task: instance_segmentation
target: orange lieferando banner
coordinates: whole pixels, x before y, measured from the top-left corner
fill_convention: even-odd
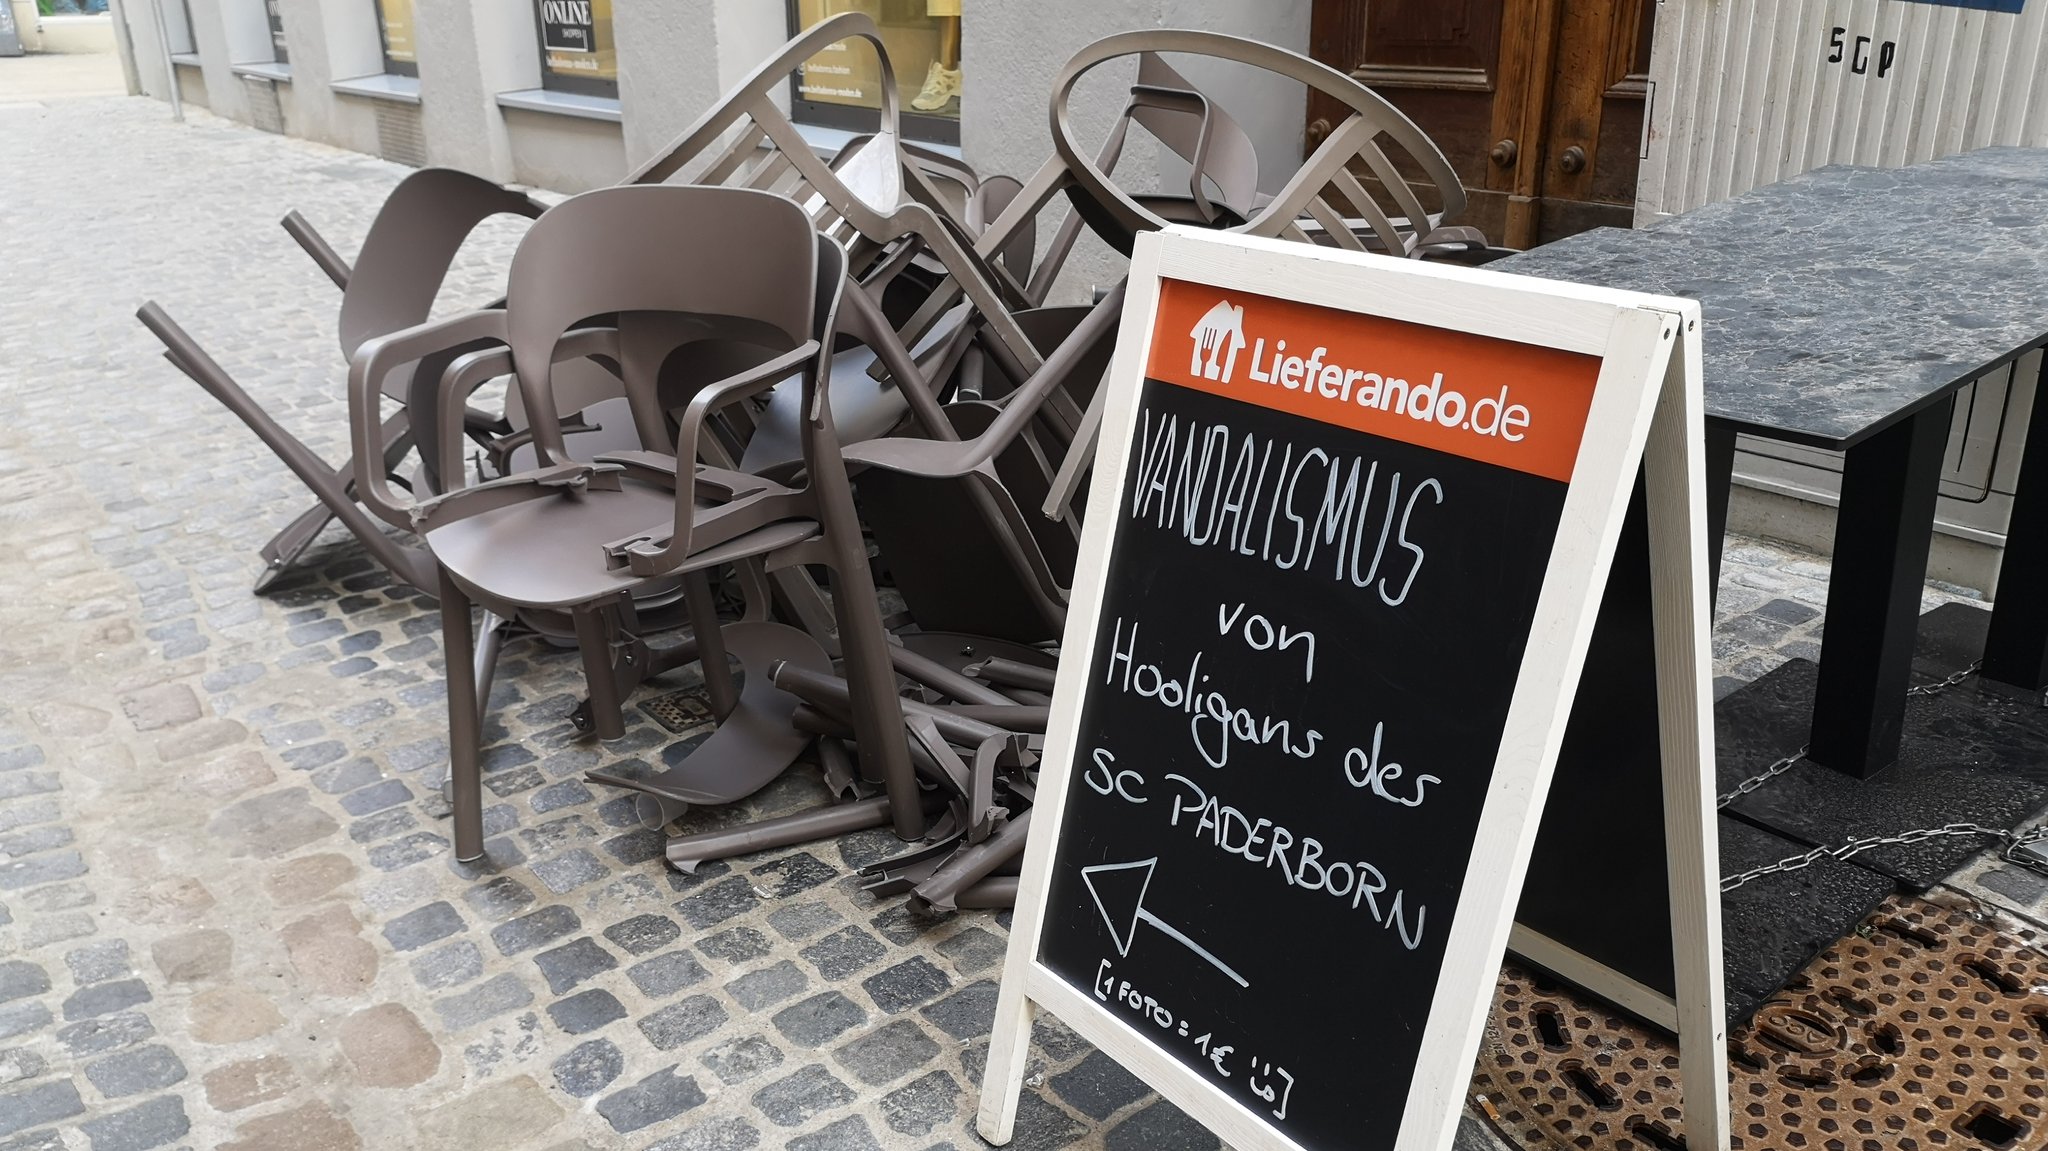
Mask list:
[[[1568,483],[1571,477],[1601,364],[1592,356],[1187,282],[1164,280],[1146,374],[1161,381]]]

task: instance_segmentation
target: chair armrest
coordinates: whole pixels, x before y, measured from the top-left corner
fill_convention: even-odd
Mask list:
[[[787,353],[699,389],[690,399],[681,418],[676,453],[674,532],[666,543],[649,541],[626,548],[626,558],[631,571],[639,577],[663,575],[679,569],[690,555],[690,537],[695,514],[695,466],[703,425],[713,411],[730,402],[764,391],[824,356],[819,341],[810,340]]]
[[[421,534],[449,523],[522,502],[586,490],[618,490],[618,470],[600,465],[572,463],[545,467],[454,491],[416,505],[411,510],[410,527]]]
[[[465,313],[365,341],[351,358],[348,393],[357,493],[362,502],[383,520],[401,528],[410,528],[417,501],[408,498],[402,501],[392,490],[382,468],[383,445],[380,441],[382,380],[393,368],[478,339],[505,339],[505,319],[503,311],[486,310]]]

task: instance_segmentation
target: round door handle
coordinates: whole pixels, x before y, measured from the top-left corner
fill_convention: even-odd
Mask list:
[[[1490,152],[1491,161],[1497,166],[1507,168],[1514,166],[1518,156],[1518,147],[1515,141],[1511,139],[1502,139],[1495,144]]]
[[[1577,174],[1586,168],[1586,154],[1582,147],[1575,145],[1566,150],[1559,159],[1560,168],[1567,174]]]
[[[1309,124],[1306,130],[1306,136],[1308,144],[1312,148],[1319,145],[1332,132],[1332,126],[1328,118],[1319,118]]]

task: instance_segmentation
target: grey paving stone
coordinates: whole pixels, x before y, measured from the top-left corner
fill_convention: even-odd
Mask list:
[[[744,1120],[736,1118],[723,1118],[697,1123],[688,1130],[648,1146],[643,1151],[750,1151],[760,1145],[761,1136],[759,1130]]]
[[[611,1084],[623,1072],[625,1064],[624,1056],[614,1044],[604,1039],[594,1039],[582,1043],[555,1059],[551,1067],[557,1085],[567,1093],[578,1098],[587,1098]]]
[[[992,1025],[999,985],[991,980],[982,980],[968,986],[943,999],[927,1006],[919,1013],[955,1040],[973,1039],[988,1034]]]
[[[637,1026],[649,1043],[659,1050],[670,1050],[710,1034],[726,1021],[729,1015],[722,1003],[710,995],[695,995],[667,1006],[641,1019]]]
[[[76,982],[81,985],[104,982],[132,975],[128,945],[125,940],[113,939],[85,945],[67,952],[64,959]],[[5,976],[0,974],[0,984],[4,984]],[[4,998],[4,992],[0,992],[0,998]]]
[[[535,901],[533,892],[511,876],[499,876],[465,890],[462,898],[478,916],[489,922],[501,922],[521,912]]]
[[[775,900],[788,899],[833,881],[841,872],[806,852],[797,853],[753,868],[751,872],[755,885],[766,889]]]
[[[481,976],[483,968],[483,956],[476,944],[468,939],[461,939],[413,958],[409,963],[414,980],[427,990],[438,990],[456,986]]]
[[[1104,1139],[1104,1151],[1154,1151],[1168,1147],[1190,1151],[1216,1151],[1222,1147],[1221,1142],[1198,1123],[1170,1103],[1162,1099],[1142,1108],[1110,1129]]]
[[[534,813],[539,814],[590,802],[595,798],[582,781],[575,779],[566,779],[542,788],[529,797],[528,801]]]
[[[529,865],[531,871],[549,890],[558,895],[610,875],[609,869],[590,852],[580,848],[551,859],[537,861]]]
[[[1011,1151],[1052,1151],[1072,1145],[1087,1135],[1087,1129],[1070,1115],[1028,1088],[1021,1094],[1011,1142],[1006,1146]]]
[[[559,1028],[570,1035],[579,1035],[594,1031],[615,1020],[625,1018],[628,1012],[614,994],[601,988],[593,988],[562,999],[548,1006],[547,1013]]]
[[[69,1025],[56,1031],[56,1039],[74,1056],[84,1056],[128,1047],[156,1034],[155,1029],[145,1014],[134,1011],[122,1011],[114,1014]]]
[[[789,1040],[801,1046],[814,1048],[825,1045],[848,1030],[864,1023],[867,1017],[864,1009],[837,990],[828,990],[782,1010],[772,1017],[777,1029]]]
[[[444,901],[437,901],[404,914],[386,924],[381,932],[394,949],[401,952],[417,950],[463,930],[465,925],[459,912],[450,904]]]
[[[675,1066],[654,1073],[629,1087],[615,1092],[598,1103],[596,1110],[619,1133],[628,1133],[671,1119],[705,1102],[706,1097],[693,1078],[677,1076]]]
[[[20,771],[0,775],[0,800],[19,798],[24,796],[54,792],[60,789],[59,776],[54,772]]]
[[[140,980],[129,979],[82,987],[63,1002],[62,1013],[65,1020],[72,1021],[110,1014],[152,1000],[152,995]]]
[[[876,1140],[865,1119],[855,1114],[834,1122],[816,1132],[791,1139],[788,1145],[789,1151],[881,1151],[881,1146]]]
[[[491,938],[501,954],[510,956],[541,946],[581,930],[581,921],[573,910],[563,905],[550,905],[532,913],[502,923],[491,932]]]
[[[951,979],[920,954],[863,980],[862,987],[878,1007],[886,1013],[895,1014],[931,1000],[951,987]]]
[[[458,1032],[497,1016],[525,1007],[534,1000],[531,992],[515,973],[503,972],[487,980],[470,991],[446,997],[435,1002],[434,1006],[444,1025],[450,1032]]]
[[[800,950],[800,954],[818,968],[821,975],[828,980],[836,982],[877,961],[887,954],[887,948],[871,934],[857,926],[847,926]]]
[[[783,1053],[766,1036],[748,1035],[731,1039],[708,1050],[699,1057],[699,1061],[728,1086],[743,1082],[780,1065],[784,1059]]]
[[[816,902],[782,907],[770,913],[767,918],[770,925],[786,939],[794,941],[812,937],[843,921],[843,917],[827,903]]]
[[[940,1053],[941,1048],[915,1021],[900,1019],[847,1043],[835,1051],[834,1059],[867,1086],[883,1086],[927,1064]]]
[[[603,841],[600,845],[601,850],[619,864],[630,866],[648,863],[663,857],[667,843],[667,835],[662,829],[641,827],[632,829]]]
[[[700,930],[706,930],[757,907],[760,901],[746,877],[729,876],[677,902],[676,908],[690,925]]]
[[[0,1135],[10,1135],[28,1128],[56,1122],[83,1113],[84,1103],[72,1082],[67,1079],[32,1085],[13,1092],[0,1094]]]
[[[618,966],[618,960],[587,935],[561,946],[536,954],[533,958],[552,993],[559,995],[587,980]]]
[[[1001,964],[1005,959],[1007,948],[1006,940],[978,926],[970,926],[938,944],[938,951],[950,959],[957,970],[966,975],[975,975]]]
[[[605,929],[605,937],[631,955],[640,956],[659,950],[678,939],[682,930],[666,916],[654,914],[643,914],[623,921]]]
[[[957,1112],[962,1091],[957,1081],[945,1070],[935,1070],[882,1097],[880,1105],[884,1120],[890,1128],[900,1133],[917,1136],[927,1135],[940,1126],[952,1122]]]
[[[172,1143],[184,1137],[191,1130],[181,1097],[174,1095],[164,1095],[121,1111],[86,1120],[80,1125],[92,1141],[93,1151],[145,1151]]]
[[[728,982],[724,988],[740,1006],[750,1011],[758,1011],[802,993],[808,987],[809,979],[796,964],[787,959],[769,967],[747,973]]]
[[[1099,1051],[1090,1054],[1074,1067],[1050,1078],[1049,1087],[1068,1106],[1099,1122],[1121,1108],[1150,1094],[1148,1087],[1109,1056]]]
[[[19,857],[71,845],[75,838],[70,828],[57,824],[46,824],[0,834],[0,854]]]
[[[938,926],[939,921],[931,916],[922,914],[909,907],[907,903],[897,902],[870,918],[870,925],[885,938],[898,945],[909,945]]]
[[[382,777],[382,771],[374,761],[367,758],[357,758],[323,766],[313,771],[309,777],[314,786],[324,793],[338,795],[347,793],[379,781]]]
[[[412,808],[398,807],[352,821],[348,826],[349,839],[360,844],[374,843],[417,829],[419,821]]]
[[[0,1087],[36,1077],[47,1069],[47,1060],[34,1050],[27,1047],[17,1047],[9,1049],[0,1049]]]
[[[25,960],[0,961],[0,1003],[41,994],[50,990],[52,983],[46,971],[41,967]]]
[[[811,1064],[756,1091],[750,1099],[757,1110],[772,1123],[784,1127],[801,1126],[817,1115],[853,1102],[857,1094],[821,1064]]]
[[[370,849],[366,856],[373,868],[383,871],[392,871],[407,867],[444,853],[450,845],[447,839],[437,833],[422,831],[406,835],[396,840],[380,844]]]
[[[84,1075],[102,1095],[110,1099],[129,1096],[170,1086],[183,1080],[187,1073],[184,1064],[168,1047],[151,1045],[104,1056],[85,1065]]]
[[[689,952],[680,950],[652,958],[634,965],[627,970],[627,977],[649,998],[662,998],[709,978],[710,972]]]
[[[75,877],[86,873],[87,867],[80,853],[74,850],[68,850],[37,855],[0,864],[0,890],[17,890]],[[0,775],[0,784],[10,777]]]
[[[342,798],[341,805],[351,816],[362,817],[406,803],[412,799],[412,793],[402,779],[384,779],[372,785],[350,793]]]
[[[1977,882],[1988,889],[2024,905],[2031,904],[2048,895],[2048,878],[2018,867],[2000,867],[1986,870],[1978,876]]]

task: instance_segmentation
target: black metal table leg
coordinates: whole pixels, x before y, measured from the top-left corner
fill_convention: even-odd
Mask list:
[[[1892,765],[1897,758],[1942,461],[1951,422],[1953,399],[1945,399],[1849,450],[1845,464],[1809,753],[1814,762],[1865,779]]]
[[[1705,427],[1706,529],[1708,540],[1710,611],[1718,602],[1718,587],[1725,541],[1737,434],[1733,426],[1709,419]]]
[[[1984,651],[1982,673],[1988,678],[2034,691],[2048,686],[2048,595],[2043,594],[2048,588],[2048,356],[2043,357],[2037,383],[1997,587],[1998,591]]]

